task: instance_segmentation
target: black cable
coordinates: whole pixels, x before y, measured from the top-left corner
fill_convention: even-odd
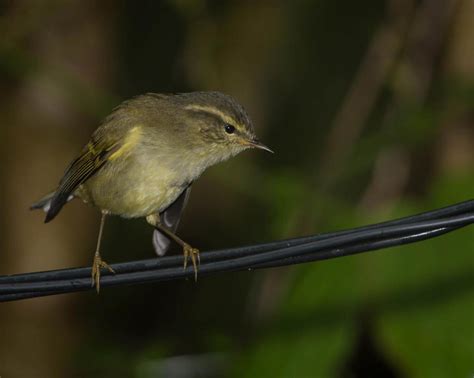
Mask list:
[[[458,204],[408,217],[353,229],[322,234],[255,245],[215,251],[203,253],[201,257],[202,261],[211,261],[249,255],[255,253],[259,253],[280,248],[298,245],[313,241],[324,240],[332,237],[346,235],[391,225],[409,224],[426,220],[434,220],[444,218],[448,218],[455,215],[464,214],[474,210],[474,200],[469,200]],[[6,283],[25,282],[33,282],[49,280],[68,279],[73,279],[90,276],[90,268],[74,268],[43,272],[39,272],[6,276],[0,276],[0,284]],[[146,270],[176,266],[182,266],[183,261],[181,256],[170,256],[124,263],[112,264],[115,271],[122,273]]]
[[[437,229],[415,235],[398,237],[371,243],[360,243],[346,248],[327,251],[322,251],[301,256],[279,260],[269,263],[258,264],[248,268],[248,270],[296,264],[338,257],[390,247],[427,239],[447,233],[456,228],[444,228],[442,229]],[[71,291],[67,286],[65,288],[43,292],[34,291],[30,292],[22,292],[0,295],[0,301],[8,301],[65,293]],[[87,290],[89,287],[80,287],[77,291]]]
[[[463,226],[459,227],[455,227],[435,229],[434,230],[412,235],[395,237],[377,241],[364,243],[364,242],[355,244],[347,247],[330,250],[325,250],[294,257],[279,260],[268,263],[258,264],[253,267],[255,269],[267,268],[298,264],[317,261],[346,256],[363,252],[368,252],[380,249],[409,244],[414,242],[428,239],[448,233]]]
[[[444,208],[388,222],[342,231],[245,247],[202,253],[199,271],[200,276],[217,272],[262,268],[294,264],[344,256],[352,254],[405,244],[438,236],[454,230],[474,223],[474,201],[468,201]],[[80,268],[0,277],[0,302],[69,292],[86,290],[91,288],[90,268]],[[182,256],[172,256],[163,258],[111,265],[118,274],[114,275],[104,274],[101,279],[101,287],[134,284],[155,281],[161,281],[194,276],[191,267],[184,271],[182,267]]]

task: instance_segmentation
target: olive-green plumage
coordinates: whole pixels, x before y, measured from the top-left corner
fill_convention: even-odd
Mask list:
[[[71,194],[109,213],[129,218],[146,216],[163,210],[209,166],[226,159],[253,145],[257,145],[251,121],[241,106],[231,98],[218,92],[196,92],[175,95],[146,94],[127,101],[120,105],[93,134],[91,140],[84,148],[81,154],[67,169],[49,209],[47,222],[55,216]],[[228,134],[225,129],[226,123],[236,128],[233,134]]]
[[[47,213],[46,222],[52,220],[70,199],[77,197],[101,210],[103,214],[113,214],[128,218],[145,217],[155,226],[159,227],[159,215],[172,205],[208,167],[251,147],[270,150],[256,139],[252,124],[244,109],[232,98],[219,92],[193,92],[178,94],[145,94],[124,102],[114,110],[96,130],[78,157],[68,167],[56,191],[36,204],[32,208],[43,208]]]

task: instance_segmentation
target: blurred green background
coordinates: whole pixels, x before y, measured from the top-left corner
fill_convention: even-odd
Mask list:
[[[179,231],[181,236],[202,250],[242,245],[351,227],[419,212],[471,198],[474,186],[474,3],[470,0],[385,0],[205,1],[201,0],[129,1],[4,0],[0,2],[0,226],[0,275],[90,265],[98,228],[98,211],[75,201],[51,224],[43,225],[43,214],[27,212],[30,204],[55,186],[65,168],[103,118],[122,100],[145,92],[219,90],[233,95],[248,109],[261,139],[277,152],[272,156],[252,150],[207,171],[195,185]],[[94,291],[0,304],[0,376],[5,377],[224,377],[471,377],[474,371],[474,242],[472,227],[436,239],[385,251],[293,267],[253,272],[219,274],[201,279],[106,289],[98,297]],[[110,263],[152,257],[151,229],[144,221],[110,220],[106,227],[102,255]]]

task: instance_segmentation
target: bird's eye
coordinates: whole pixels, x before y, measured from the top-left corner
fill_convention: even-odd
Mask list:
[[[234,126],[229,124],[225,124],[224,128],[225,128],[226,133],[231,134],[233,134],[235,132],[235,128]]]

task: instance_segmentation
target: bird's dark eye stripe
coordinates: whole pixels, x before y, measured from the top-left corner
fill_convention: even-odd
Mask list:
[[[233,134],[235,131],[235,127],[233,125],[229,124],[225,124],[225,131],[229,134]]]

